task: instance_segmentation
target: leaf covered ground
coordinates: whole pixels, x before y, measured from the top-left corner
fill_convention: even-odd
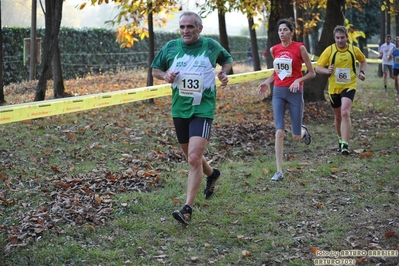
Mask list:
[[[206,154],[209,160],[224,171],[217,196],[210,202],[197,199],[194,220],[189,229],[181,230],[170,216],[171,208],[184,204],[185,181],[187,173],[184,157],[176,141],[169,113],[170,98],[157,98],[154,104],[139,102],[118,106],[4,125],[0,127],[2,138],[0,144],[0,200],[2,256],[7,266],[21,261],[28,265],[52,265],[43,258],[46,253],[40,245],[41,241],[64,254],[72,252],[63,249],[56,240],[74,243],[81,249],[91,251],[101,249],[109,255],[101,259],[79,254],[49,257],[59,265],[181,264],[186,265],[311,265],[321,251],[362,250],[399,250],[399,166],[399,123],[397,100],[377,88],[382,81],[377,79],[376,83],[362,84],[357,95],[353,113],[352,154],[346,158],[336,153],[336,141],[331,110],[327,102],[307,103],[303,119],[314,139],[310,147],[294,143],[288,129],[285,144],[285,180],[277,185],[268,182],[274,171],[274,128],[270,101],[259,99],[256,95],[257,81],[229,86],[218,91],[217,117],[214,122],[211,142]],[[145,86],[145,71],[131,73],[117,73],[66,81],[67,92],[73,95],[82,95]],[[11,105],[32,100],[35,82],[6,87],[6,98]],[[399,257],[358,255],[352,256],[358,265],[398,265]],[[129,219],[135,229],[125,230],[125,219]],[[133,250],[117,241],[135,242]],[[105,250],[118,250],[115,261]],[[136,239],[124,240],[134,230]],[[209,236],[204,240],[197,228]],[[40,255],[28,255],[33,248]],[[214,211],[213,219],[207,216]],[[156,209],[156,214],[146,214]]]

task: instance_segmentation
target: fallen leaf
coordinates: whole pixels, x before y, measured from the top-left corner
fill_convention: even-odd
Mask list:
[[[387,238],[391,237],[396,233],[392,231],[385,233],[385,238]]]
[[[67,133],[66,135],[67,139],[73,142],[76,142],[77,140],[77,139],[76,135],[71,133]]]
[[[95,198],[94,198],[97,203],[100,203],[104,200],[99,196],[95,196]]]
[[[84,9],[84,7],[85,7],[87,3],[82,3],[79,7],[80,10]]]
[[[376,243],[369,243],[368,246],[370,248],[382,249],[382,247]]]
[[[179,205],[180,204],[180,200],[179,200],[175,198],[173,198],[172,201],[174,205]]]
[[[114,181],[117,180],[117,176],[116,178],[115,175],[113,175],[110,171],[107,175],[107,179],[108,178]]]
[[[356,263],[360,263],[366,261],[366,257],[360,257],[356,258]]]
[[[330,172],[333,173],[338,173],[340,170],[337,168],[330,168]]]
[[[87,228],[89,231],[95,231],[95,230],[94,226],[90,225],[88,225]]]
[[[10,235],[9,238],[10,243],[15,244],[19,243],[18,242],[18,237],[15,235]]]
[[[311,247],[310,250],[314,255],[315,253],[316,255],[317,251],[321,250],[315,247]]]
[[[243,250],[242,253],[242,257],[247,258],[245,257],[250,257],[251,255],[249,251],[245,250]]]
[[[126,175],[130,176],[135,174],[134,173],[133,169],[129,168],[125,171]]]
[[[68,184],[63,182],[57,181],[56,181],[53,183],[63,188],[69,188],[73,185],[72,184]]]
[[[53,152],[50,150],[43,150],[45,149],[41,150],[41,153],[47,155],[49,155]]]
[[[373,155],[373,153],[371,152],[367,152],[363,154],[360,156],[360,159],[363,159],[368,157],[372,157]]]
[[[362,151],[363,153],[365,149],[355,149],[354,152],[358,154],[362,153]]]
[[[54,173],[56,173],[60,172],[57,166],[53,165],[49,165],[51,169],[52,169]]]

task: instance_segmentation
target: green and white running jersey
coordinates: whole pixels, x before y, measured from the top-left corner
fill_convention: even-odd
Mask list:
[[[219,43],[212,39],[200,37],[198,41],[192,44],[184,44],[181,39],[172,40],[167,43],[156,56],[151,66],[153,68],[157,68],[165,71],[169,70],[174,72],[181,71],[172,85],[172,118],[188,118],[195,116],[205,118],[214,118],[214,114],[216,103],[216,92],[215,71],[216,63],[222,65],[232,61],[232,57]]]

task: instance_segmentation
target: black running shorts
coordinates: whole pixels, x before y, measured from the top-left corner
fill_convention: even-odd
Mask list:
[[[180,144],[188,143],[191,137],[196,136],[202,137],[208,140],[210,139],[212,123],[213,119],[208,118],[194,117],[188,118],[173,118],[174,123],[176,131],[177,139]]]

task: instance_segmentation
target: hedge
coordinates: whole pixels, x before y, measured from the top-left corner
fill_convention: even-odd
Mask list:
[[[138,42],[131,48],[120,48],[119,44],[116,42],[115,31],[106,29],[86,28],[79,29],[69,28],[61,28],[59,36],[62,66],[64,79],[69,79],[83,76],[92,73],[96,74],[111,71],[116,71],[132,69],[138,67],[148,67],[148,38]],[[30,38],[30,28],[14,27],[3,27],[4,75],[4,84],[18,83],[29,79],[29,65],[24,65],[23,58],[24,48],[24,38]],[[249,38],[245,36],[230,36],[229,39],[230,50],[235,62],[247,60],[247,50],[249,42]],[[172,33],[156,32],[155,37],[155,53],[169,40],[179,37],[179,33]],[[258,46],[261,53],[263,49],[266,45],[266,38],[258,38]],[[44,39],[44,29],[42,28],[37,30],[37,38]],[[218,40],[218,35],[203,35]],[[38,78],[40,64],[37,68],[36,78]]]

